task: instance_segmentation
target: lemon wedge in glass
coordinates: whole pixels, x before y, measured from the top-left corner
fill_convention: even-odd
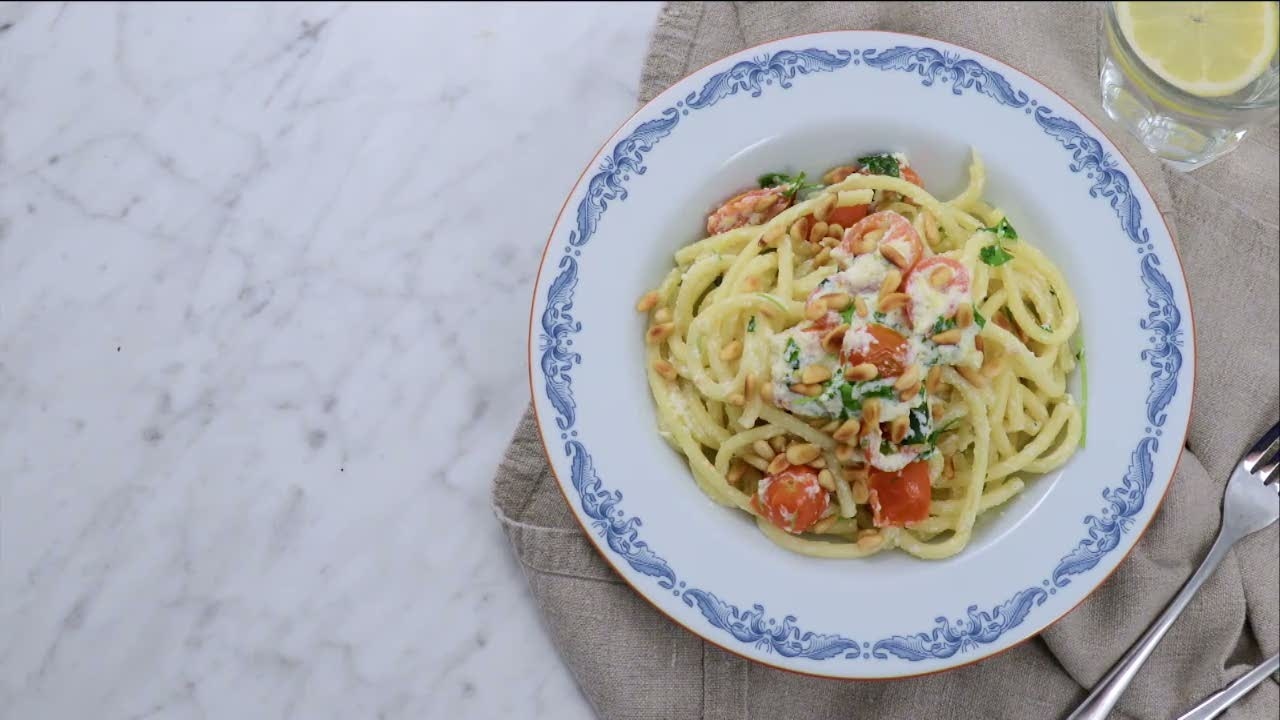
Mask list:
[[[1273,61],[1280,32],[1276,2],[1115,2],[1115,12],[1121,32],[1138,57],[1156,74],[1178,88],[1199,97],[1222,97],[1238,92],[1259,77]]]

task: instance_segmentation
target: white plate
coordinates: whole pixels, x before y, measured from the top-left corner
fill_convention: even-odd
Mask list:
[[[802,673],[847,678],[899,677],[941,670],[984,658],[1038,633],[1081,601],[1117,566],[1150,521],[1169,483],[1185,439],[1195,364],[1189,303],[1180,261],[1149,193],[1105,136],[1066,101],[1033,79],[989,57],[936,40],[882,32],[832,32],[784,39],[741,52],[694,73],[647,104],[608,141],[573,190],[550,237],[536,285],[528,347],[534,404],[551,465],[574,513],[609,564],[660,611],[706,640],[752,660]],[[952,559],[930,562],[891,552],[865,560],[823,560],[791,554],[765,539],[745,513],[715,505],[696,488],[684,460],[659,438],[643,365],[644,318],[633,305],[671,267],[674,250],[701,237],[706,211],[768,170],[818,172],[865,151],[905,151],[934,194],[947,198],[963,187],[970,145],[981,151],[989,171],[986,199],[1005,210],[1016,227],[1060,266],[1079,297],[1089,371],[1088,442],[1061,471],[1031,480],[1028,490],[996,517],[982,520],[969,547]]]

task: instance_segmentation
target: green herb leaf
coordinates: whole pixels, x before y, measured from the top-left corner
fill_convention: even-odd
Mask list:
[[[974,318],[975,322],[980,329],[984,328],[986,323],[986,318],[980,313],[975,305],[973,310]]]
[[[931,335],[935,335],[954,328],[957,327],[957,323],[954,317],[950,318],[944,317],[939,317],[935,322],[931,330]]]
[[[792,370],[798,370],[800,362],[799,359],[800,351],[794,339],[789,339],[785,348],[784,357]]]
[[[980,257],[982,261],[990,266],[998,266],[1007,262],[1014,257],[998,243],[983,247],[980,251]]]
[[[871,174],[878,175],[885,175],[895,177],[900,177],[900,168],[899,161],[892,155],[886,153],[866,156],[858,158],[857,162],[861,165],[861,169]]]
[[[756,316],[752,315],[749,320],[747,327],[747,333],[754,333],[756,328]]]
[[[852,324],[852,317],[855,311],[855,307],[851,304],[849,307],[839,313],[844,324]]]
[[[780,173],[770,173],[760,176],[758,180],[761,188],[783,188],[785,196],[792,200],[799,192],[824,187],[820,184],[805,183],[806,174],[802,172],[795,177]]]
[[[886,314],[884,312],[876,311],[873,314],[873,320],[878,323],[883,323],[886,318]]]
[[[896,453],[895,449],[891,443],[887,439],[882,439],[881,442],[879,451],[882,456],[892,455]]]
[[[996,235],[999,239],[1014,241],[1018,239],[1018,235],[1016,231],[1008,221],[1006,217],[1000,221],[997,225],[988,229]]]

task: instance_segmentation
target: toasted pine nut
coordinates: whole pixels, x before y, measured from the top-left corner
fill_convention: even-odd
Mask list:
[[[859,420],[855,418],[851,418],[839,426],[832,434],[833,438],[839,442],[845,443],[856,437],[860,428]]]
[[[842,346],[845,333],[848,331],[850,326],[842,323],[829,331],[824,335],[821,341],[822,347],[828,352],[834,354],[838,353]]]
[[[793,465],[801,465],[809,463],[817,459],[821,453],[820,448],[816,445],[809,443],[798,443],[790,446],[786,451],[785,456],[788,462]]]
[[[753,396],[757,383],[756,378],[754,374],[749,373],[745,376],[744,383],[744,394],[747,399],[749,399]]]
[[[811,321],[815,321],[823,317],[827,311],[825,304],[820,302],[811,302],[806,304],[805,309],[805,318]]]
[[[746,401],[744,395],[740,393],[734,393],[729,396],[726,401],[727,403],[736,407],[740,407],[744,406]]]
[[[884,244],[879,246],[880,253],[892,263],[900,268],[905,269],[909,267],[910,263],[907,257],[902,254],[896,247],[890,244]]]
[[[878,534],[860,537],[856,540],[856,544],[859,549],[870,551],[879,548],[883,543],[883,536]]]
[[[879,422],[881,411],[879,400],[875,398],[871,398],[863,401],[862,412],[862,429],[864,434],[870,430],[875,429]]]
[[[848,308],[852,301],[852,297],[844,293],[833,293],[822,296],[821,300],[823,301],[828,309],[839,312]]]
[[[888,295],[897,291],[901,284],[902,280],[902,275],[900,271],[896,269],[890,269],[887,273],[881,284],[878,292],[877,299],[881,300]]]
[[[904,402],[919,395],[922,383],[918,382],[911,386],[898,392],[899,399]]]
[[[766,194],[757,199],[754,205],[754,210],[757,212],[764,212],[774,205],[777,201],[777,196],[770,194]]]
[[[766,460],[772,460],[776,454],[767,441],[761,439],[753,442],[751,445],[752,450],[761,457]]]
[[[927,210],[923,212],[923,221],[925,232],[926,240],[931,247],[936,247],[940,239],[937,222],[932,213]]]
[[[820,242],[823,247],[830,248],[834,249],[841,241],[839,237],[828,236],[828,237],[823,238]]]
[[[786,437],[783,435],[777,435],[770,439],[769,443],[776,453],[784,451],[787,445]]]
[[[775,247],[786,232],[787,228],[778,225],[774,225],[764,232],[761,238],[761,244],[766,247]]]
[[[801,370],[800,378],[803,384],[819,384],[831,378],[831,370],[825,366],[817,365],[808,365]]]
[[[831,185],[841,182],[857,170],[851,166],[839,166],[830,170],[821,177],[824,184]]]
[[[816,469],[826,469],[826,463],[825,459],[820,456],[818,458],[808,463],[812,467]]]
[[[822,365],[806,365],[804,369],[800,371],[800,382],[807,384],[824,383],[831,378],[831,370]]]
[[[975,349],[979,351],[983,351],[984,347],[984,343],[983,339],[981,335],[975,337],[974,343]]]
[[[778,454],[767,464],[766,472],[771,475],[775,475],[785,470],[790,464],[784,454]]]
[[[851,482],[852,493],[855,504],[865,504],[869,499],[869,490],[865,478],[860,478]]]
[[[823,246],[821,250],[816,254],[812,260],[812,266],[816,267],[825,264],[830,259],[831,253],[829,247]]]
[[[739,484],[748,466],[746,463],[740,460],[734,460],[731,464],[726,477],[729,484],[736,486]]]
[[[850,247],[854,255],[860,255],[872,253],[876,248],[876,241],[872,239],[868,234],[855,244]]]
[[[842,237],[844,230],[843,226],[837,223],[829,223],[827,231],[827,238],[838,238]]]
[[[907,389],[918,383],[920,379],[921,370],[919,365],[913,364],[905,370],[901,376],[896,380],[893,386],[895,390],[902,391]]]
[[[865,318],[869,315],[869,310],[865,299],[858,295],[854,300],[855,310],[859,317]]]
[[[646,333],[646,339],[648,343],[653,344],[663,341],[674,331],[674,324],[669,322],[651,326]]]
[[[878,372],[875,364],[865,362],[846,369],[845,374],[846,379],[850,381],[857,382],[865,381],[873,379],[877,376]]]
[[[808,234],[808,238],[809,242],[816,244],[827,234],[827,223],[817,220],[811,227]]]
[[[940,265],[933,270],[929,276],[929,282],[931,286],[937,289],[941,289],[945,287],[954,279],[954,273],[952,269],[945,265]]]
[[[957,328],[953,328],[933,335],[931,339],[936,343],[940,345],[954,345],[958,344],[961,338],[961,331]]]
[[[819,431],[829,434],[833,433],[837,429],[838,429],[841,423],[839,419],[832,419],[821,427]]]
[[[653,322],[657,324],[667,323],[672,321],[672,313],[670,309],[665,307],[660,307],[654,313],[653,318]]]
[[[844,470],[844,474],[847,480],[851,483],[861,482],[865,483],[869,478],[869,470],[866,466],[849,468]]]
[[[772,383],[766,382],[761,385],[760,392],[762,400],[772,405],[774,401],[774,389]]]
[[[910,430],[910,422],[908,416],[902,416],[895,419],[890,423],[889,430],[889,437],[892,443],[898,444],[903,441]]]
[[[928,372],[926,376],[926,391],[931,395],[936,393],[941,383],[942,371],[940,366],[933,366]]]
[[[940,404],[934,404],[931,409],[931,414],[934,421],[940,420],[945,413],[944,407]]]
[[[660,296],[657,290],[653,290],[644,294],[638,301],[635,307],[638,312],[647,312],[656,307],[660,299]]]
[[[789,234],[794,243],[798,245],[804,242],[807,236],[807,232],[805,228],[806,220],[804,217],[792,223],[789,229]]]
[[[815,522],[806,533],[823,534],[828,532],[835,524],[839,519],[839,515],[832,515]]]
[[[958,327],[963,328],[967,328],[974,323],[974,314],[973,307],[966,303],[961,305],[957,310],[955,318]]]
[[[855,446],[847,444],[842,444],[837,446],[836,452],[836,456],[839,461],[843,463],[849,463],[854,460],[857,449]]]
[[[790,386],[790,390],[795,393],[809,397],[816,397],[822,393],[822,386],[815,384],[796,383]]]
[[[740,339],[736,339],[723,346],[719,353],[720,359],[727,362],[737,359],[742,355],[743,345]]]
[[[834,491],[835,489],[834,476],[829,469],[822,469],[818,475],[818,482],[823,488],[829,491]]]
[[[963,366],[957,366],[956,370],[965,380],[976,387],[987,387],[987,378],[972,368]]]
[[[666,360],[659,359],[654,361],[653,367],[658,374],[667,380],[672,381],[676,380],[678,374],[674,366]]]
[[[895,292],[887,295],[880,300],[876,308],[881,312],[887,313],[896,309],[904,307],[909,302],[910,298],[906,293]]]

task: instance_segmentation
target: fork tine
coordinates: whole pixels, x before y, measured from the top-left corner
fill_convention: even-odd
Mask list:
[[[1272,484],[1277,478],[1277,469],[1280,468],[1280,457],[1278,457],[1268,464],[1260,467],[1256,474],[1260,477],[1264,484]],[[1277,489],[1280,493],[1280,483],[1276,483]]]
[[[1246,471],[1252,474],[1261,463],[1275,452],[1280,443],[1280,424],[1276,424],[1264,434],[1245,455],[1242,462]]]

